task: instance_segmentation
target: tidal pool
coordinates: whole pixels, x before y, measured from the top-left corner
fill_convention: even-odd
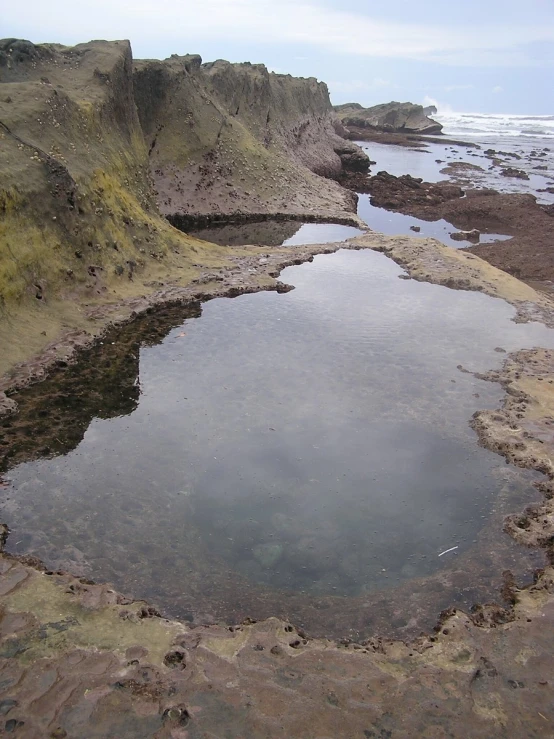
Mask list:
[[[427,221],[372,205],[368,194],[358,194],[358,205],[357,210],[358,214],[369,226],[372,230],[389,235],[408,235],[421,238],[434,238],[449,246],[456,248],[464,248],[471,245],[469,241],[459,241],[452,238],[451,233],[460,231],[444,219],[433,221]],[[488,234],[481,232],[479,242],[486,243],[508,240],[511,236],[494,233]],[[412,226],[419,227],[418,233],[412,230]]]
[[[540,553],[516,546],[502,530],[502,517],[540,498],[532,483],[538,476],[506,465],[502,458],[480,447],[468,423],[474,410],[500,405],[502,389],[460,370],[484,371],[500,366],[504,351],[533,346],[554,346],[553,332],[538,324],[514,324],[514,310],[502,300],[404,279],[402,269],[380,253],[344,250],[283,271],[281,279],[297,287],[286,295],[270,292],[212,301],[187,313],[175,308],[141,319],[99,345],[80,363],[15,396],[21,413],[2,422],[0,442],[3,458],[2,517],[11,527],[8,550],[41,556],[50,568],[65,568],[95,579],[112,581],[119,590],[151,600],[166,614],[196,622],[227,621],[281,615],[315,635],[360,637],[374,632],[411,634],[432,626],[442,608],[500,599],[501,572],[509,568],[523,581],[543,561]]]
[[[271,246],[329,243],[346,240],[362,233],[360,229],[350,226],[333,223],[304,223],[293,220],[270,220],[246,223],[227,223],[204,228],[187,230],[190,235],[221,245],[237,246],[249,244],[261,244]]]

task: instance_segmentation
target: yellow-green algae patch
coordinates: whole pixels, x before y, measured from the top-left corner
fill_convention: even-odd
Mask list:
[[[554,302],[543,293],[539,292],[532,287],[474,255],[449,247],[434,239],[424,239],[400,236],[386,236],[372,232],[349,241],[358,248],[370,248],[384,253],[405,268],[411,278],[457,289],[480,291],[490,296],[502,299],[516,307],[519,320],[541,320],[549,325],[553,320]]]
[[[24,612],[32,614],[45,628],[46,636],[42,638],[38,634],[26,644],[26,651],[21,654],[20,659],[25,662],[32,662],[40,658],[52,656],[69,648],[79,647],[89,649],[112,650],[122,653],[130,647],[139,645],[148,650],[150,660],[153,664],[161,665],[173,639],[184,630],[181,624],[157,618],[124,618],[121,614],[124,609],[120,606],[109,606],[86,608],[76,601],[73,596],[66,592],[66,586],[57,584],[51,576],[30,570],[29,577],[13,591],[3,597],[3,606],[14,612]],[[58,630],[55,625],[63,623],[63,630]]]

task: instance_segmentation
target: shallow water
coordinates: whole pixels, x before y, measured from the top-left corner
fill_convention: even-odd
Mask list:
[[[284,271],[281,278],[297,287],[288,294],[264,293],[205,303],[201,317],[180,322],[177,310],[136,323],[96,348],[88,361],[16,396],[22,413],[4,422],[0,442],[12,455],[5,461],[9,486],[2,490],[2,517],[12,528],[8,549],[43,557],[51,568],[61,567],[114,583],[118,589],[155,601],[165,613],[199,622],[279,615],[303,625],[314,634],[339,635],[430,628],[442,608],[497,598],[501,571],[510,567],[521,577],[543,561],[538,553],[518,547],[501,531],[501,518],[538,498],[531,474],[508,467],[500,457],[480,447],[467,423],[475,409],[499,406],[501,388],[456,369],[461,364],[477,372],[500,366],[503,350],[535,345],[554,346],[552,332],[537,324],[514,324],[512,307],[484,295],[401,279],[402,269],[378,253],[342,251]]]
[[[365,194],[359,194],[358,207],[358,214],[369,226],[372,230],[389,235],[408,235],[423,238],[432,237],[449,246],[456,248],[465,248],[471,244],[467,241],[458,241],[452,238],[450,234],[460,231],[444,219],[433,221],[427,221],[373,206],[370,201],[370,196]],[[480,243],[506,240],[512,237],[494,233],[490,234],[480,233]],[[412,226],[419,228],[418,232],[413,231]]]
[[[429,182],[436,182],[449,179],[450,175],[441,171],[448,165],[457,162],[464,162],[481,167],[482,171],[470,172],[471,179],[475,184],[469,186],[494,189],[506,193],[529,193],[535,195],[538,201],[544,203],[554,203],[554,194],[541,192],[554,178],[554,150],[551,140],[540,138],[524,138],[478,134],[473,135],[457,133],[461,138],[471,143],[477,144],[479,148],[429,142],[421,149],[387,145],[370,142],[356,142],[376,164],[371,167],[372,174],[384,170],[396,176],[409,174]],[[502,176],[500,166],[493,166],[492,159],[484,155],[487,149],[516,154],[520,159],[497,153],[504,165],[526,171],[530,180],[524,180]],[[547,170],[537,170],[536,166],[546,166]],[[445,130],[446,139],[450,134]]]
[[[216,244],[235,246],[251,244],[261,244],[271,246],[328,243],[345,240],[363,232],[355,227],[332,223],[305,223],[289,220],[267,220],[265,221],[237,224],[229,223],[202,229],[188,231],[192,235]]]
[[[470,171],[468,186],[495,189],[501,192],[515,193],[521,192],[534,194],[540,202],[554,202],[554,195],[539,192],[554,175],[554,155],[548,151],[545,157],[529,159],[530,152],[540,148],[544,141],[501,139],[489,136],[478,140],[480,149],[444,144],[429,143],[421,149],[367,142],[356,142],[376,164],[371,166],[371,172],[385,171],[396,176],[407,174],[431,182],[445,181],[457,176],[443,173],[444,167],[455,162],[462,162],[480,166],[482,171]],[[372,206],[367,195],[359,195],[358,214],[373,230],[390,235],[404,234],[435,238],[447,245],[457,248],[468,247],[470,242],[453,240],[449,234],[460,230],[445,220],[427,221]],[[491,159],[484,155],[484,151],[489,148],[518,152],[522,159],[518,160],[506,158],[507,163],[516,168],[526,170],[531,178],[527,181],[500,176],[498,167],[491,167]],[[494,233],[481,233],[480,243],[508,240],[510,236]],[[538,164],[549,166],[550,172],[534,172],[532,168]],[[421,230],[415,234],[409,226],[417,226]]]

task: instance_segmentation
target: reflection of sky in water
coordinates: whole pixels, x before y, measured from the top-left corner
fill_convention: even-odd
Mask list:
[[[385,256],[371,252],[341,252],[284,271],[282,278],[298,288],[287,294],[266,293],[206,303],[201,317],[172,330],[161,345],[140,350],[140,404],[132,414],[91,423],[80,445],[66,456],[24,464],[13,470],[6,515],[13,532],[9,545],[112,582],[136,595],[152,597],[171,613],[189,607],[225,618],[237,593],[248,604],[248,583],[253,587],[305,593],[307,598],[326,594],[355,596],[448,568],[452,560],[436,556],[445,549],[458,545],[455,557],[470,550],[495,502],[504,478],[503,459],[479,447],[467,421],[477,408],[496,407],[502,395],[499,387],[458,371],[459,364],[480,372],[501,365],[495,347],[553,346],[552,332],[537,324],[522,325],[511,322],[512,307],[483,295],[398,279],[401,270]]]
[[[469,247],[469,242],[457,241],[451,238],[450,234],[459,230],[443,219],[436,221],[426,221],[399,213],[372,206],[369,195],[360,194],[358,204],[358,214],[374,231],[391,235],[409,235],[413,237],[430,237],[435,238],[447,245],[457,248]],[[481,244],[499,240],[504,240],[511,237],[497,234],[481,234],[480,238]],[[410,226],[416,226],[420,228],[420,232],[414,232]]]
[[[554,202],[554,195],[537,191],[546,187],[548,181],[554,180],[554,151],[550,142],[545,140],[487,136],[482,138],[471,137],[467,140],[480,144],[481,149],[471,148],[448,144],[427,143],[424,149],[417,150],[404,147],[387,145],[370,142],[357,142],[375,164],[370,168],[373,174],[383,170],[396,176],[409,174],[429,182],[435,182],[449,179],[449,175],[441,173],[441,169],[454,162],[466,162],[480,167],[485,171],[469,173],[478,187],[513,193],[526,192],[534,194],[540,202]],[[490,148],[498,152],[517,153],[520,159],[498,154],[504,165],[524,170],[529,176],[529,180],[524,180],[502,176],[500,166],[491,167],[493,161],[483,153]],[[536,170],[535,166],[548,166],[547,171]],[[548,152],[542,151],[545,147],[552,150]],[[540,152],[545,156],[538,156]]]
[[[302,225],[298,231],[294,235],[283,242],[283,245],[297,245],[306,244],[329,243],[345,240],[361,234],[360,230],[353,227],[336,224],[323,224],[307,223]]]
[[[234,246],[252,244],[273,245],[288,245],[330,243],[344,240],[362,234],[360,230],[354,227],[331,223],[303,223],[299,221],[285,220],[270,220],[239,224],[227,223],[219,226],[215,225],[208,228],[189,231],[191,235],[215,243]]]

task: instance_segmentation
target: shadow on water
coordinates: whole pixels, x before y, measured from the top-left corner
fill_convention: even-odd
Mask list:
[[[328,243],[345,240],[362,233],[360,229],[350,226],[333,223],[303,223],[298,221],[284,220],[266,220],[261,222],[231,223],[216,225],[202,229],[188,230],[189,234],[198,238],[222,245],[237,246],[252,244],[259,244],[271,246]]]
[[[49,566],[112,582],[117,588],[154,601],[167,614],[196,622],[231,621],[275,615],[291,619],[315,635],[359,637],[375,632],[410,635],[432,626],[442,608],[498,598],[500,572],[509,568],[521,579],[543,562],[540,553],[519,548],[502,531],[502,518],[539,497],[532,485],[537,475],[507,466],[501,458],[480,447],[467,422],[476,409],[500,404],[502,389],[456,369],[461,363],[478,372],[500,366],[502,349],[554,345],[552,332],[537,324],[515,325],[511,306],[483,295],[398,278],[403,271],[381,254],[343,251],[282,273],[297,289],[287,294],[265,293],[212,301],[186,315],[181,308],[144,317],[98,345],[75,366],[61,369],[50,379],[16,395],[20,414],[3,422],[1,440],[9,486],[1,490],[2,515],[13,530],[7,548],[43,558]]]
[[[93,419],[110,419],[130,414],[137,409],[140,394],[139,371],[139,355],[141,347],[152,347],[161,342],[172,328],[182,324],[183,320],[199,317],[202,309],[198,304],[191,307],[176,306],[162,309],[139,317],[126,326],[108,333],[104,338],[82,354],[76,364],[60,362],[52,377],[12,396],[18,403],[18,413],[0,420],[0,473],[21,462],[44,457],[63,455],[76,448],[82,441],[86,430]]]
[[[262,244],[270,246],[277,246],[293,236],[300,230],[302,224],[297,221],[262,221],[260,222],[236,224],[230,223],[198,229],[189,229],[188,232],[191,236],[221,245],[238,246],[249,244]]]

